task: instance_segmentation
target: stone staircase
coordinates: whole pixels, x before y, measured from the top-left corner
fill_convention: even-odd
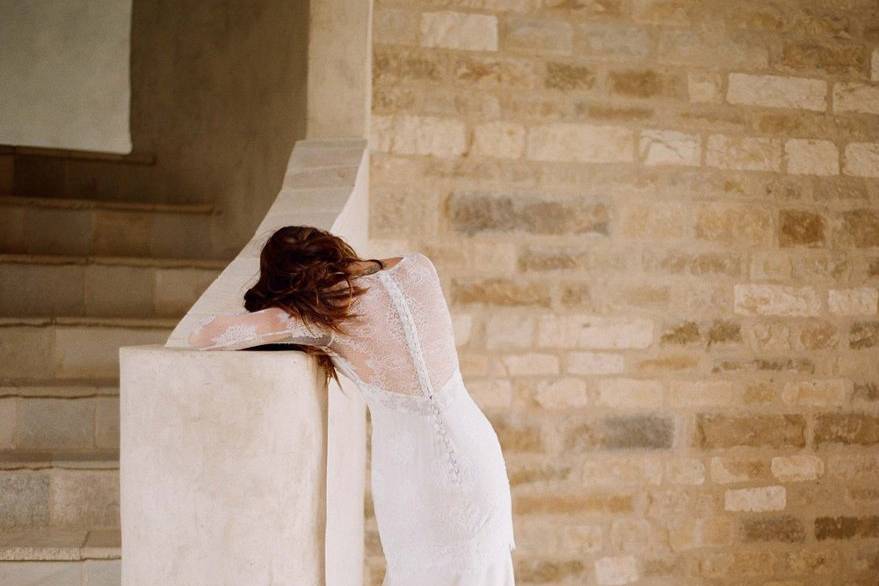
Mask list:
[[[118,347],[125,345],[163,343],[177,321],[229,261],[212,258],[208,243],[212,208],[204,204],[155,204],[109,200],[0,195],[0,584],[62,586],[116,586],[120,583]]]

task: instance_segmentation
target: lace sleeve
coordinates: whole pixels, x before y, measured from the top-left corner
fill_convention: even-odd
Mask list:
[[[217,349],[234,350],[272,343],[282,343],[326,347],[332,340],[332,332],[311,329],[279,307],[272,307],[258,311],[233,314],[222,314],[211,316],[201,323],[190,335],[189,343],[192,348],[203,350],[213,350]]]

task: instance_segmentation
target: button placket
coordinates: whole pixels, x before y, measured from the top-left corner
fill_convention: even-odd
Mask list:
[[[454,448],[443,421],[439,407],[436,403],[431,383],[415,328],[413,319],[404,295],[389,274],[378,272],[379,277],[396,307],[407,341],[407,345],[412,355],[415,368],[422,392],[429,403],[433,425],[445,448],[447,464],[447,470],[453,483],[460,484],[461,480],[460,468]]]

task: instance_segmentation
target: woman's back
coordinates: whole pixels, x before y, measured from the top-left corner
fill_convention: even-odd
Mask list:
[[[388,566],[385,585],[437,585],[510,586],[514,583],[509,551],[514,545],[508,477],[496,433],[468,393],[461,376],[451,319],[437,272],[428,256],[412,252],[391,268],[365,276],[369,291],[360,297],[352,310],[363,313],[366,318],[351,329],[351,336],[337,336],[329,345],[329,351],[344,356],[336,363],[358,383],[370,407],[373,425],[371,471],[373,505]]]
[[[334,335],[328,346],[333,353],[342,358],[342,370],[358,382],[392,393],[411,395],[428,395],[443,386],[458,369],[458,360],[451,318],[436,270],[430,259],[420,252],[407,253],[392,267],[358,277],[357,284],[368,287],[368,291],[355,299],[350,311],[361,316],[347,320],[348,335]]]

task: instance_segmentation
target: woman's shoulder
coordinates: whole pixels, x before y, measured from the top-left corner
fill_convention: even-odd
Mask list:
[[[404,255],[404,258],[411,258],[415,262],[417,262],[427,266],[434,267],[432,260],[429,256],[424,253],[420,251],[412,251]]]
[[[385,271],[393,272],[397,269],[410,265],[433,266],[431,259],[425,254],[419,251],[407,251],[395,257],[389,257],[381,260],[388,261],[396,261],[392,263],[385,263]]]
[[[438,279],[437,269],[432,260],[427,254],[419,251],[413,251],[404,255],[404,259],[411,263],[412,267],[409,268],[416,273],[427,273]]]
[[[392,274],[396,273],[404,275],[414,272],[416,273],[427,270],[436,274],[436,269],[431,259],[425,254],[419,251],[409,251],[401,254],[395,257],[387,257],[382,261],[397,260],[392,264],[386,262],[384,268],[371,273],[367,273],[356,278],[373,277],[382,274]]]

